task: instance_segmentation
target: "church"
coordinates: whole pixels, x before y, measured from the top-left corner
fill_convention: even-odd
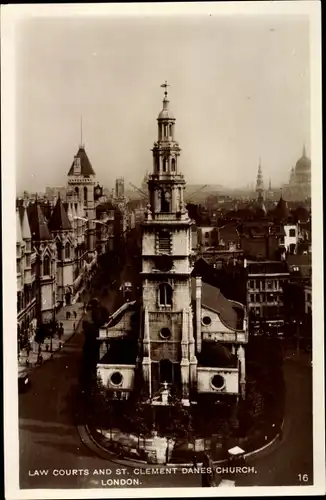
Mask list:
[[[173,390],[178,395],[185,406],[196,403],[201,394],[219,398],[229,395],[237,401],[245,396],[246,373],[245,358],[245,347],[248,341],[247,313],[244,305],[225,298],[219,289],[203,282],[200,276],[192,277],[194,258],[192,242],[192,222],[187,211],[184,198],[186,181],[180,170],[181,149],[176,139],[176,120],[169,106],[167,84],[165,84],[163,107],[157,118],[157,139],[152,147],[153,169],[148,178],[148,196],[149,200],[142,225],[142,298],[140,302],[127,302],[109,318],[108,323],[99,330],[99,357],[97,372],[103,383],[112,393],[112,397],[125,400],[140,382],[151,404],[164,404],[162,393]]]

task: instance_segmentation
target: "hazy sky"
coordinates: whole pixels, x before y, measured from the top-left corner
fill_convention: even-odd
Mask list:
[[[121,18],[47,19],[25,21],[19,31],[17,50],[17,190],[42,190],[48,185],[66,185],[66,176],[80,142],[80,117],[83,116],[83,137],[87,152],[100,183],[110,187],[117,176],[124,176],[126,180],[139,184],[145,172],[152,169],[151,147],[157,136],[156,119],[162,107],[163,90],[160,86],[166,79],[171,85],[169,90],[170,106],[176,117],[176,137],[182,149],[180,167],[189,183],[216,183],[231,187],[243,186],[255,181],[260,156],[266,186],[270,176],[274,184],[287,181],[290,169],[301,155],[303,143],[310,155],[309,29],[309,19],[303,16],[221,16]]]

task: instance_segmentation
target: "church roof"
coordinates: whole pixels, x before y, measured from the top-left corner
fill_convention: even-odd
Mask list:
[[[220,289],[202,281],[201,305],[217,313],[224,324],[233,329],[242,329],[242,323],[244,315],[244,306],[236,303],[228,299],[221,293]],[[196,279],[192,277],[192,300],[196,301]]]
[[[122,338],[124,339],[108,339],[108,350],[101,359],[99,363],[106,364],[118,364],[135,365],[137,356],[138,341],[133,339]]]
[[[56,231],[69,230],[71,229],[71,225],[67,215],[67,213],[63,205],[61,198],[59,197],[57,201],[49,221],[48,226],[49,230],[52,231]]]
[[[201,352],[197,354],[197,357],[199,366],[215,367],[224,368],[232,367],[236,367],[238,362],[236,355],[232,354],[231,350],[225,346],[217,342],[203,341],[202,346]]]
[[[88,157],[84,147],[80,146],[78,151],[75,157],[80,159],[81,169],[81,176],[84,176],[95,175],[95,173]],[[74,166],[75,162],[73,160],[73,162],[68,173],[68,177],[74,175]]]
[[[50,241],[53,239],[51,235],[45,218],[40,206],[37,201],[35,203],[29,206],[27,210],[28,218],[31,231],[31,236],[34,241]]]

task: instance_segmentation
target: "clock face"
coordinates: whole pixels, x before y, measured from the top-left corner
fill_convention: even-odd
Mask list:
[[[173,262],[171,258],[167,256],[161,256],[155,260],[155,264],[158,269],[164,272],[170,271],[172,268]]]

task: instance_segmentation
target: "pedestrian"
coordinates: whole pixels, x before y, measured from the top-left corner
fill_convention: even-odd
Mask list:
[[[76,326],[74,321],[73,326],[73,330],[75,330]]]

